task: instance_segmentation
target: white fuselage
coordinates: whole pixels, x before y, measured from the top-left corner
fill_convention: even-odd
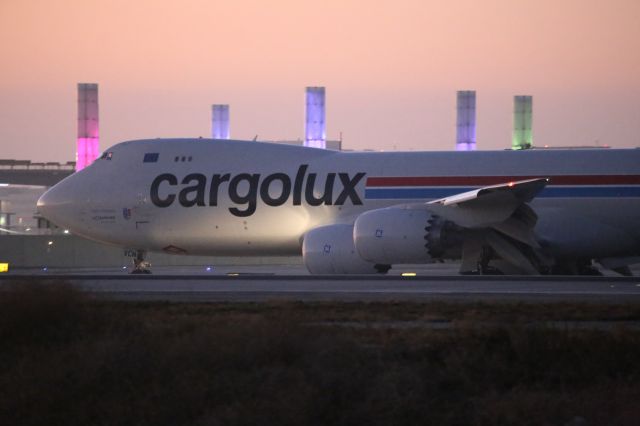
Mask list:
[[[43,214],[59,225],[91,239],[124,247],[177,253],[218,255],[255,254],[283,255],[300,253],[303,235],[308,231],[327,224],[350,223],[363,211],[399,204],[424,202],[482,186],[533,177],[551,178],[550,184],[530,204],[539,216],[535,236],[556,255],[599,257],[640,255],[640,150],[547,150],[448,152],[342,152],[256,142],[197,139],[160,139],[125,142],[112,147],[89,167],[69,177],[48,191],[38,203]]]

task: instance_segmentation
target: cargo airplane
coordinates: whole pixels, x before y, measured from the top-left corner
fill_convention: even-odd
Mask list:
[[[78,235],[104,243],[137,250],[136,273],[148,270],[144,254],[151,251],[188,255],[300,255],[311,274],[349,274],[386,273],[393,265],[460,260],[460,273],[549,274],[594,274],[593,262],[623,274],[631,274],[628,265],[640,261],[640,149],[603,149],[443,152],[344,152],[250,141],[195,139],[159,139],[122,142],[105,151],[93,164],[61,181],[39,198],[38,209],[46,218]]]

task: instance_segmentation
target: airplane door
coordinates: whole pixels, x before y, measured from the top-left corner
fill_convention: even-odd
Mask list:
[[[153,220],[152,209],[151,210],[150,202],[147,195],[142,193],[139,193],[136,198],[135,205],[131,210],[130,215],[134,222],[136,230],[144,232],[151,224]]]

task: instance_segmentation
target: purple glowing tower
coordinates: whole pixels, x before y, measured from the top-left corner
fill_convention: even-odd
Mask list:
[[[98,98],[98,84],[90,83],[78,83],[78,126],[77,141],[76,164],[76,171],[79,171],[92,163],[99,155],[99,121]]]
[[[212,127],[211,127],[213,139],[230,139],[230,128],[229,109],[229,105],[225,104],[213,104],[212,107]]]
[[[476,149],[476,91],[457,91],[457,122],[456,145],[456,151],[468,151]]]
[[[306,110],[305,133],[305,146],[326,149],[325,107],[325,87],[306,87]]]

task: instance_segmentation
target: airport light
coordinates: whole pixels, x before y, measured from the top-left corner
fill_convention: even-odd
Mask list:
[[[512,141],[512,149],[517,150],[527,149],[533,147],[532,132],[532,96],[514,96],[513,134]]]
[[[223,139],[227,140],[230,139],[230,124],[229,105],[225,104],[214,104],[211,109],[212,113],[212,139]]]
[[[325,87],[306,87],[306,103],[305,126],[305,137],[304,146],[326,149],[326,134],[325,111]]]
[[[76,162],[76,171],[79,171],[92,163],[100,155],[99,146],[99,121],[98,98],[98,85],[94,83],[78,83],[78,124]]]
[[[456,134],[456,151],[471,151],[476,149],[476,91],[457,91],[457,111]]]

